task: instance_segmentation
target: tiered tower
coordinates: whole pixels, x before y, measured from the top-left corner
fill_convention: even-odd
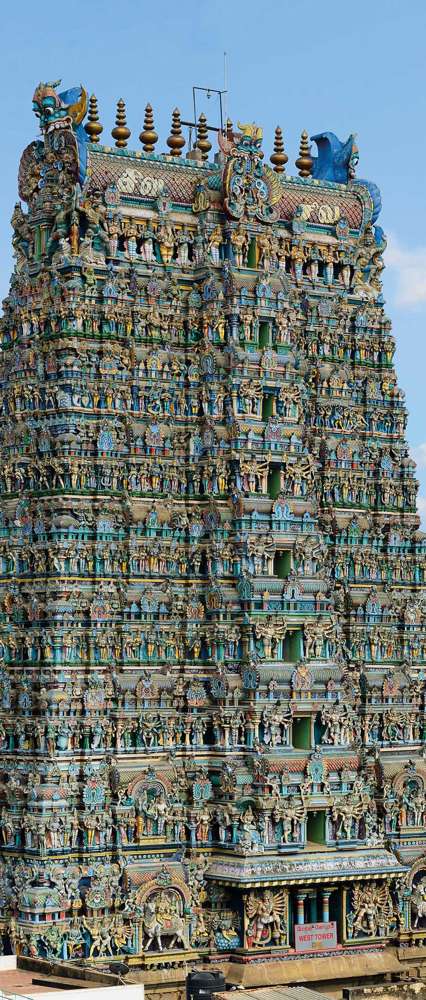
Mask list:
[[[2,322],[0,619],[1,635],[1,916],[4,945],[25,954],[106,963],[123,956],[162,997],[182,983],[189,963],[222,962],[230,981],[266,981],[283,982],[310,979],[308,952],[317,954],[315,977],[323,979],[321,958],[338,955],[337,979],[395,968],[397,945],[426,937],[424,704],[425,608],[423,599],[425,546],[416,511],[416,479],[404,437],[406,412],[393,367],[394,341],[383,308],[380,277],[385,239],[379,225],[380,195],[374,184],[353,178],[358,153],[352,135],[344,145],[330,132],[315,136],[317,158],[302,133],[297,177],[286,177],[283,135],[277,128],[271,169],[263,160],[261,128],[227,123],[213,162],[209,162],[211,130],[201,115],[195,145],[184,160],[180,112],[174,110],[167,154],[158,154],[153,109],[147,105],[140,151],[131,153],[124,101],[118,101],[113,148],[103,146],[96,97],[88,103],[83,87],[59,94],[56,85],[40,84],[33,97],[43,136],[23,152],[19,174],[20,198],[12,218],[16,264]]]

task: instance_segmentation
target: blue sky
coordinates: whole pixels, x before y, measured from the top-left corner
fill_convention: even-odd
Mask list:
[[[30,104],[35,85],[41,80],[62,79],[64,87],[81,83],[98,97],[105,143],[113,123],[116,99],[123,97],[127,101],[128,122],[136,149],[146,101],[154,106],[160,151],[164,150],[172,109],[178,105],[184,118],[191,115],[193,85],[223,87],[223,51],[228,53],[229,112],[232,120],[254,120],[263,126],[265,155],[270,154],[275,124],[282,126],[289,158],[288,172],[292,174],[301,130],[305,127],[310,134],[329,129],[345,140],[352,130],[357,133],[360,156],[358,175],[375,181],[382,189],[383,207],[380,221],[389,238],[385,294],[397,342],[397,370],[410,412],[408,434],[417,461],[422,495],[420,506],[426,518],[426,415],[425,398],[426,342],[424,332],[426,313],[426,206],[424,172],[426,153],[424,57],[426,10],[425,0],[360,0],[356,3],[285,0],[156,0],[75,0],[67,6],[47,0],[4,4],[2,16],[3,39],[0,78],[2,100],[0,214],[1,247],[0,296],[6,294],[11,266],[9,221],[17,194],[17,169],[21,152],[38,132]]]

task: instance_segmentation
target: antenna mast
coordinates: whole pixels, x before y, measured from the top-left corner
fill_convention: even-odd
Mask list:
[[[227,107],[228,85],[228,64],[227,53],[228,52],[224,51],[224,79],[223,102],[223,112],[224,116],[225,126],[226,128],[227,114]]]

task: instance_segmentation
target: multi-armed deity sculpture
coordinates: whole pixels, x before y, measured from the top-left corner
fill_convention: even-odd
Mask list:
[[[261,128],[227,123],[212,163],[209,126],[201,115],[195,145],[184,160],[180,113],[175,110],[167,154],[158,155],[152,108],[146,109],[141,152],[129,152],[124,102],[119,102],[113,148],[100,145],[97,107],[82,88],[59,94],[57,84],[41,84],[33,96],[43,135],[23,152],[19,173],[19,198],[12,220],[16,264],[2,320],[0,558],[1,926],[4,946],[26,954],[107,962],[116,955],[150,968],[213,959],[232,963],[283,959],[307,952],[373,950],[422,933],[426,912],[424,709],[426,644],[425,539],[418,529],[414,467],[404,438],[406,411],[393,366],[394,342],[380,292],[384,233],[375,225],[381,202],[376,186],[354,178],[357,151],[353,137],[343,145],[329,132],[316,137],[316,159],[303,132],[296,178],[286,178],[282,131],[277,128],[271,168],[263,161]]]

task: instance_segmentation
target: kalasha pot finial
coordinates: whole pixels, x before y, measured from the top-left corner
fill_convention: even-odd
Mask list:
[[[103,131],[103,127],[99,120],[98,109],[98,104],[96,96],[92,94],[89,99],[88,116],[88,120],[84,126],[85,131],[89,137],[90,142],[95,143],[99,142],[99,136]]]
[[[171,151],[171,155],[177,157],[181,156],[181,151],[185,144],[185,140],[182,134],[181,121],[181,117],[179,109],[175,108],[172,114],[172,118],[171,133],[166,141]]]
[[[308,140],[308,134],[306,130],[303,130],[301,136],[299,152],[299,156],[295,163],[301,177],[306,177],[310,176],[312,171],[313,161],[310,150],[310,146]]]
[[[120,99],[117,103],[116,122],[115,126],[111,134],[115,141],[116,148],[125,148],[131,133],[126,124],[126,109],[124,99]]]
[[[158,140],[158,135],[155,130],[154,125],[154,118],[152,106],[148,103],[145,109],[144,124],[143,129],[138,137],[143,145],[144,152],[153,153],[155,150],[155,145]]]
[[[207,120],[205,113],[201,113],[198,120],[196,146],[201,152],[203,161],[208,160],[208,155],[212,147],[212,145],[208,137]]]
[[[274,146],[274,150],[270,158],[271,163],[273,164],[273,168],[276,173],[281,173],[285,172],[285,165],[288,161],[288,157],[285,151],[282,130],[278,125],[275,130]]]

